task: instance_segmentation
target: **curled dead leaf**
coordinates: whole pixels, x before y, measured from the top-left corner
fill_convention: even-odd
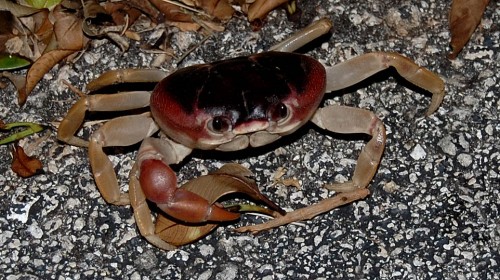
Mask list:
[[[117,32],[121,32],[121,27],[111,25],[112,21],[112,16],[108,15],[105,9],[97,2],[93,0],[86,0],[83,5],[84,19],[82,27],[83,32],[89,37],[93,37],[100,38],[106,35],[106,33],[112,31]]]
[[[249,177],[252,173],[249,170],[238,164],[227,164],[218,170],[210,174],[196,178],[188,182],[181,187],[205,198],[211,203],[216,203],[222,196],[232,193],[238,193],[247,195],[258,201],[279,212],[284,213],[284,211],[262,194],[259,190],[254,180]],[[164,240],[170,244],[178,246],[191,243],[205,236],[219,225],[218,223],[186,224],[171,219],[165,215],[159,214],[157,218],[155,232]]]
[[[189,1],[185,0],[180,3],[175,1],[155,0],[149,0],[161,13],[164,17],[164,20],[171,25],[175,26],[184,31],[195,31],[203,27],[209,30],[218,31],[223,30],[223,26],[220,25],[220,22],[224,22],[230,19],[234,13],[234,8],[230,5],[228,0],[199,0]]]
[[[232,16],[234,12],[234,10],[227,0],[223,1],[219,0],[195,0],[194,5],[201,8],[208,14],[222,21],[226,21],[230,19]]]
[[[89,23],[90,24],[100,22],[109,22],[111,21],[111,17],[107,14],[104,8],[100,5],[98,1],[94,0],[84,0],[83,3],[83,9],[84,17],[85,21]]]
[[[143,3],[147,3],[150,5],[149,1],[141,1],[133,0],[126,3],[120,2],[107,2],[104,4],[104,8],[108,14],[112,17],[113,21],[118,25],[131,25],[139,18],[142,13],[140,9],[135,8],[132,4],[134,2]],[[156,14],[159,12],[155,10]]]
[[[129,40],[122,35],[126,30],[129,26],[117,26],[113,21],[113,19],[106,11],[97,1],[93,0],[85,0],[83,6],[84,14],[84,18],[82,26],[82,29],[85,35],[94,38],[102,38],[106,37],[120,47],[122,51],[126,51],[129,47]]]
[[[16,174],[24,178],[39,174],[42,170],[43,165],[42,165],[41,161],[34,157],[26,155],[22,147],[21,147],[16,144],[13,147],[12,153],[13,157],[11,168]]]
[[[54,66],[63,59],[72,54],[76,52],[75,50],[54,50],[47,53],[43,54],[40,58],[35,61],[29,70],[26,77],[26,85],[19,90],[18,101],[20,106],[24,105],[28,96],[36,85],[47,72]]]
[[[39,42],[39,48],[43,50],[44,46],[48,44],[51,39],[53,35],[53,25],[50,19],[49,11],[46,8],[37,13],[32,16],[34,24],[32,31],[36,36],[36,38]]]
[[[191,14],[187,13],[184,9],[177,5],[167,2],[160,0],[149,0],[160,12],[164,16],[164,20],[184,31],[190,30],[195,31],[199,29],[200,25],[194,22]]]
[[[58,6],[53,10],[53,15],[56,19],[53,26],[53,29],[57,43],[57,49],[62,50],[80,50],[84,48],[87,43],[89,39],[85,37],[82,31],[83,20],[79,17],[77,13],[66,12],[66,10],[60,6]]]
[[[9,11],[16,17],[22,17],[31,15],[38,12],[41,9],[25,6],[27,5],[22,5],[6,0],[0,0],[0,10]]]
[[[456,58],[465,45],[469,40],[472,34],[480,22],[485,9],[489,2],[489,0],[478,0],[474,1],[464,0],[453,0],[451,7],[449,18],[449,23],[451,35],[451,41],[450,43],[452,50],[448,57],[452,59]]]
[[[129,18],[129,24],[133,23],[135,15],[134,9],[136,11],[140,11],[140,14],[143,14],[150,18],[153,22],[158,23],[162,21],[163,16],[159,10],[155,7],[156,5],[154,1],[134,0],[127,0],[129,1],[124,1],[113,3],[114,2],[109,2],[105,4],[105,8],[108,13],[114,17],[116,16],[112,15],[117,11],[120,11],[127,14]],[[115,20],[115,23],[119,25],[123,23]],[[112,7],[117,5],[122,5],[119,7]]]
[[[263,19],[269,12],[282,5],[288,2],[288,0],[257,0],[249,6],[248,13],[248,20],[251,22],[258,19]]]

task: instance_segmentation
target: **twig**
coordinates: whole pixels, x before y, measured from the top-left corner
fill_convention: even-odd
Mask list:
[[[338,194],[335,196],[321,201],[313,205],[309,206],[290,212],[283,216],[274,219],[264,223],[255,225],[242,227],[235,229],[236,232],[250,232],[255,234],[261,231],[271,229],[276,227],[294,222],[312,219],[313,218],[318,215],[329,211],[333,209],[350,203],[354,201],[362,199],[369,195],[370,191],[366,188],[362,188],[351,192]]]
[[[161,1],[172,4],[180,7],[195,13],[198,14],[203,15],[208,17],[208,15],[202,11],[198,10],[194,8],[181,3],[176,1],[164,0]]]
[[[75,93],[81,98],[85,97],[87,95],[84,92],[72,85],[69,81],[65,80],[62,80],[63,84],[65,84],[69,89]]]
[[[177,65],[183,61],[181,60],[185,60],[183,59],[197,48],[203,44],[209,38],[211,34],[210,34],[208,35],[207,35],[197,44],[189,49],[178,58],[176,62]]]

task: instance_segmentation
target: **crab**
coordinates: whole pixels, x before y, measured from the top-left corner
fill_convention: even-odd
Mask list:
[[[330,30],[332,23],[325,19],[316,22],[275,46],[270,51],[211,63],[182,68],[168,75],[161,70],[147,69],[135,69],[113,70],[105,73],[87,85],[87,90],[91,92],[116,83],[145,82],[157,83],[153,91],[142,91],[87,95],[72,106],[58,128],[58,139],[72,145],[88,147],[90,163],[97,187],[107,203],[118,205],[131,204],[139,231],[149,242],[160,248],[168,250],[175,248],[155,233],[154,220],[147,202],[156,204],[159,209],[174,219],[188,223],[202,223],[206,221],[230,221],[238,218],[240,214],[229,211],[218,204],[209,202],[203,196],[177,187],[177,176],[170,166],[180,162],[195,149],[205,150],[234,151],[266,145],[294,132],[309,121],[323,130],[338,133],[363,133],[371,137],[361,151],[351,180],[341,183],[332,184],[334,190],[344,192],[366,189],[374,176],[381,160],[386,141],[385,124],[372,112],[364,109],[333,105],[319,107],[326,93],[339,90],[353,85],[378,72],[391,67],[395,68],[401,77],[432,94],[432,101],[425,115],[433,114],[440,105],[444,96],[444,82],[439,76],[397,53],[378,52],[364,54],[331,67],[325,66],[313,58],[293,51]],[[132,145],[141,142],[136,161],[130,173],[129,194],[121,192],[112,163],[103,150],[104,147]],[[93,133],[88,141],[75,136],[83,123],[86,111],[122,111],[150,107],[150,112],[134,115],[123,116],[109,120]],[[331,210],[333,205],[311,206],[305,208],[309,217]],[[296,212],[304,219],[304,208],[284,215],[289,217]],[[152,137],[158,130],[168,137],[162,138]]]

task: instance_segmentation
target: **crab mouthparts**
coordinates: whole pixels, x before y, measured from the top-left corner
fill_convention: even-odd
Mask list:
[[[233,133],[236,135],[249,134],[260,131],[264,131],[270,127],[270,124],[268,120],[250,120],[252,121],[247,121],[243,123],[236,125],[233,129]]]

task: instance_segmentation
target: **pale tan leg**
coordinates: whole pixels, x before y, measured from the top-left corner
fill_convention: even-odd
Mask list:
[[[296,50],[317,38],[329,32],[332,26],[331,20],[327,19],[322,19],[312,23],[312,24],[289,37],[283,41],[271,47],[270,51],[292,52]]]
[[[110,160],[103,150],[103,147],[120,146],[128,146],[139,142],[145,138],[148,137],[159,129],[149,114],[141,114],[143,115],[126,116],[114,119],[107,122],[92,135],[89,144],[89,157],[91,166],[95,179],[96,184],[106,202],[117,205],[124,205],[129,204],[129,199],[128,195],[120,192],[118,181],[112,164]]]
[[[359,155],[356,167],[351,181],[326,186],[337,191],[348,192],[360,188],[366,188],[374,176],[376,172],[384,150],[386,139],[385,127],[378,117],[372,112],[364,109],[334,105],[327,107],[318,109],[311,121],[322,128],[333,132],[345,134],[358,133],[363,133],[372,136],[370,140],[365,146]]]
[[[331,67],[326,67],[327,77],[326,92],[342,89],[353,85],[381,71],[390,67],[394,67],[400,75],[408,81],[417,86],[432,93],[432,99],[426,115],[430,115],[437,110],[443,100],[445,93],[444,82],[439,76],[425,68],[419,66],[409,59],[401,55],[396,53],[375,52],[361,55]]]
[[[62,141],[72,145],[86,147],[88,146],[88,141],[76,137],[75,134],[83,123],[86,111],[122,111],[149,106],[150,92],[144,91],[138,91],[134,92],[127,92],[112,94],[103,94],[89,95],[81,99],[72,106],[58,128],[57,138]],[[114,70],[106,72],[97,78],[90,82],[87,86],[87,91],[94,91],[104,87],[120,83],[153,83],[161,81],[167,75],[164,71],[152,69],[123,69],[121,70]]]
[[[97,78],[93,80],[87,84],[87,91],[94,91],[104,87],[116,84],[125,83],[154,83],[160,81],[168,75],[163,71],[155,69],[121,69],[117,70],[112,70],[104,73]]]
[[[140,91],[136,92],[126,92],[114,94],[107,94],[89,95],[81,99],[71,107],[67,114],[58,127],[57,136],[58,139],[71,145],[87,147],[89,142],[75,136],[75,134],[80,128],[84,121],[85,115],[87,111],[123,111],[137,108],[141,108],[149,106],[150,92],[144,91]]]
[[[79,99],[70,109],[60,124],[57,131],[57,139],[64,142],[74,146],[84,147],[88,147],[88,141],[75,136],[75,134],[80,128],[82,126],[87,108],[86,104],[87,100],[85,99]]]
[[[191,149],[167,139],[146,138],[143,142],[139,151],[137,160],[132,169],[130,175],[129,190],[131,207],[133,207],[135,220],[141,235],[145,237],[149,242],[158,247],[165,250],[174,250],[176,247],[167,243],[155,234],[155,228],[150,209],[147,202],[147,199],[141,187],[139,180],[139,168],[141,160],[154,158],[162,160],[167,164],[174,164],[182,161],[185,157],[191,153]]]
[[[238,231],[242,232],[249,231],[254,233],[264,230],[298,221],[312,218],[340,206],[365,197],[370,193],[366,188],[373,177],[376,171],[381,159],[385,145],[386,137],[384,124],[373,113],[364,109],[340,106],[330,106],[328,107],[319,109],[312,118],[312,122],[324,129],[334,132],[347,134],[350,133],[364,133],[372,136],[371,140],[368,142],[361,152],[351,181],[326,186],[342,192],[346,192],[324,200],[316,204],[299,209],[288,213],[284,216],[277,218],[265,223],[256,225],[239,228]]]

